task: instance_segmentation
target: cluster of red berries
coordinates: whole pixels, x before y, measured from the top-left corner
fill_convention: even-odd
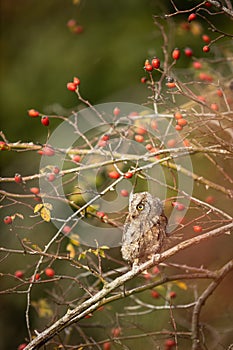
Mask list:
[[[80,84],[80,79],[76,77],[74,77],[73,80],[73,82],[68,82],[67,85],[67,89],[71,91],[76,91],[77,88]]]
[[[174,115],[174,117],[176,120],[176,124],[175,128],[177,131],[181,131],[185,125],[186,126],[188,124],[186,118],[185,120],[180,112],[176,112]]]
[[[152,72],[154,68],[155,69],[159,69],[160,67],[160,59],[156,57],[154,57],[151,62],[147,59],[145,62],[144,69],[148,72]]]
[[[79,25],[75,19],[70,19],[67,23],[67,27],[69,28],[72,33],[77,34],[81,34],[83,31],[84,30],[82,25]]]
[[[41,116],[41,121],[42,125],[47,126],[49,126],[50,121],[48,116],[44,115],[41,115],[38,111],[34,109],[30,109],[29,111],[28,109],[28,115],[33,118]]]

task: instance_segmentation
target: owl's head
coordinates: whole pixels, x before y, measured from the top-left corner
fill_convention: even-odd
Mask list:
[[[129,212],[133,218],[141,217],[145,217],[145,219],[148,215],[152,218],[154,216],[160,216],[163,210],[163,205],[160,199],[158,198],[152,197],[151,193],[145,192],[139,192],[141,193],[136,193],[132,194],[131,192],[129,199]]]

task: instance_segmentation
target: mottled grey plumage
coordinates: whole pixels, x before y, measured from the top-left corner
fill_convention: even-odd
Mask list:
[[[142,192],[130,195],[129,202],[129,213],[126,219],[123,230],[122,246],[121,250],[123,259],[135,264],[143,263],[149,259],[154,254],[160,252],[166,235],[166,231],[167,219],[163,211],[163,206],[161,200],[152,196],[149,192]]]

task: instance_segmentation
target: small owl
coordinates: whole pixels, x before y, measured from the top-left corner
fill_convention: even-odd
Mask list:
[[[139,264],[148,260],[154,254],[160,252],[165,238],[166,238],[166,231],[167,219],[163,211],[163,206],[161,200],[152,196],[149,192],[142,192],[140,193],[131,194],[129,200],[129,213],[126,219],[123,230],[122,246],[121,250],[123,259],[126,260],[132,264]]]

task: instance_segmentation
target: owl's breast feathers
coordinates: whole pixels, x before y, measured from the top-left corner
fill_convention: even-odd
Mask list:
[[[133,219],[131,214],[129,214],[126,220],[123,231],[122,250],[121,248],[123,259],[133,263],[135,262],[140,263],[147,261],[153,254],[157,253],[161,250],[164,240],[166,236],[166,231],[167,219],[164,213],[162,211],[160,215],[156,215],[151,218],[145,218],[142,220],[138,217]]]

